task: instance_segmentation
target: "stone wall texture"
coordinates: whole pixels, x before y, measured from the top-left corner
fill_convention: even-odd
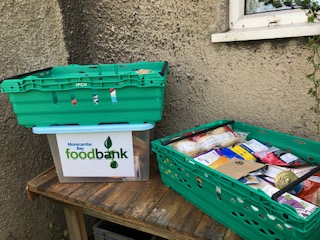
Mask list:
[[[65,222],[62,207],[48,200],[42,199],[31,204],[27,196],[25,189],[27,182],[45,170],[53,164],[46,137],[32,134],[31,129],[27,129],[18,125],[10,103],[7,94],[0,94],[0,239],[37,240],[50,239],[51,234],[48,226],[49,222],[64,228]],[[0,54],[1,58],[0,71],[0,79],[56,65],[67,65],[68,54],[64,42],[61,12],[57,1],[33,0],[16,0],[14,1],[0,1],[0,8],[1,15],[0,22]]]
[[[280,131],[302,137],[316,139],[315,128],[312,122],[314,117],[309,110],[313,103],[307,93],[311,85],[304,77],[311,69],[306,60],[310,53],[304,37],[283,39],[227,43],[211,43],[209,35],[227,30],[227,1],[197,0],[180,1],[176,0],[117,0],[75,1],[67,0],[53,1],[17,0],[1,2],[0,34],[1,78],[55,65],[63,65],[69,63],[89,64],[94,63],[120,63],[140,61],[169,61],[170,73],[167,79],[165,104],[163,120],[156,125],[154,137],[160,137],[195,126],[220,119],[232,119]],[[0,187],[1,196],[0,201],[0,239],[7,239],[11,235],[18,239],[45,239],[48,235],[47,223],[51,217],[57,220],[62,216],[61,209],[45,200],[30,204],[24,191],[25,183],[52,164],[51,154],[45,137],[33,135],[30,130],[18,126],[10,104],[6,95],[2,94],[0,98],[0,162],[1,166]]]

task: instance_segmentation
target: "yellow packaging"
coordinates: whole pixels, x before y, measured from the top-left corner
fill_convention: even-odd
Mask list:
[[[214,169],[218,168],[218,167],[223,165],[224,164],[231,161],[230,160],[230,159],[224,156],[222,156],[215,161],[209,165],[209,167]]]
[[[246,150],[240,146],[238,145],[237,145],[232,148],[231,149],[232,151],[236,153],[242,157],[243,157],[244,160],[249,160],[254,161],[258,160],[251,154]]]

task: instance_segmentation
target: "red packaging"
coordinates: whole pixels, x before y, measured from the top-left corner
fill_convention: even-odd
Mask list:
[[[317,191],[319,191],[320,185],[320,172],[317,172],[312,176],[302,182],[303,184],[303,186],[301,192],[297,196],[304,200],[317,205],[317,202],[319,207],[319,199],[316,199],[315,195],[317,194]]]

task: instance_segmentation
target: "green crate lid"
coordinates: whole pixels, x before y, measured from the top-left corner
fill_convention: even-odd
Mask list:
[[[85,65],[79,65],[75,64],[64,66],[58,66],[44,69],[4,79],[0,86],[2,93],[9,93],[24,92],[32,90],[47,91],[60,91],[83,88],[101,89],[120,88],[129,86],[142,87],[164,87],[167,73],[168,73],[168,62],[164,61],[165,62],[141,62],[121,64],[107,64]]]

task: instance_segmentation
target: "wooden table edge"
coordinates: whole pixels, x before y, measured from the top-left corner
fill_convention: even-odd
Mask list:
[[[52,200],[62,204],[63,205],[67,220],[68,220],[68,209],[74,210],[78,217],[72,220],[72,224],[76,226],[82,226],[81,229],[82,234],[84,234],[82,218],[83,220],[82,214],[84,214],[108,221],[155,235],[165,238],[169,239],[182,240],[196,240],[195,236],[191,236],[183,233],[184,232],[175,232],[166,227],[164,227],[154,224],[141,221],[137,221],[137,219],[132,218],[128,218],[125,216],[115,215],[114,213],[106,211],[100,208],[95,208],[93,205],[89,204],[84,205],[68,199],[68,197],[62,197],[55,195],[51,193],[47,193],[38,189],[39,186],[49,180],[56,176],[55,173],[55,168],[51,167],[28,182],[26,188],[27,195],[31,202],[35,201],[36,197],[42,196],[50,200]],[[230,235],[235,235],[230,229],[226,228],[223,239],[229,239]],[[47,179],[46,176],[50,176]],[[68,225],[70,225],[70,219]]]

